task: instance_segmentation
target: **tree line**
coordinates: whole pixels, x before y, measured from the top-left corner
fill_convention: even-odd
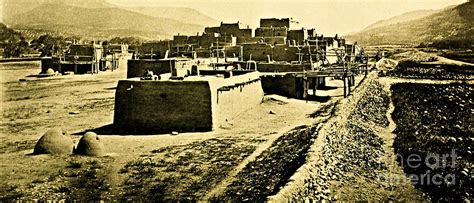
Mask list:
[[[44,34],[29,40],[21,33],[13,29],[9,28],[4,24],[0,22],[0,49],[3,49],[3,58],[9,58],[22,57],[28,54],[39,54],[41,57],[57,55],[62,55],[69,45],[77,41],[80,41],[81,39],[77,37],[69,37],[57,36],[49,34]],[[143,42],[141,39],[133,37],[115,37],[107,41],[103,42],[103,44],[140,44]]]

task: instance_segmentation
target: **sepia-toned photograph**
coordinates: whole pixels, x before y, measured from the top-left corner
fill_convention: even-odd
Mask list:
[[[470,0],[0,0],[0,202],[331,202],[335,201],[394,202],[474,202],[474,13],[474,3]]]

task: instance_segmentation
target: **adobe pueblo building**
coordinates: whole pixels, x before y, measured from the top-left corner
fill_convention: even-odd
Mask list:
[[[315,29],[290,29],[290,18],[276,19],[261,19],[260,26],[253,33],[251,28],[240,28],[239,23],[222,23],[217,27],[207,27],[202,35],[190,36],[177,35],[171,40],[143,44],[135,50],[133,59],[128,60],[127,79],[119,81],[116,93],[114,124],[116,128],[129,131],[138,132],[209,131],[234,118],[238,115],[260,104],[265,93],[275,94],[307,100],[309,93],[316,95],[316,90],[325,85],[328,77],[344,80],[344,95],[350,94],[351,88],[355,82],[355,75],[367,72],[367,62],[363,60],[363,51],[355,44],[347,44],[343,38],[317,35]]]
[[[57,50],[53,57],[45,57],[41,59],[41,73],[47,73],[49,69],[62,74],[68,73],[81,74],[96,74],[101,71],[118,69],[120,62],[130,59],[133,56],[129,53],[129,49],[128,45],[104,44],[95,42],[90,44],[69,44],[66,50]]]

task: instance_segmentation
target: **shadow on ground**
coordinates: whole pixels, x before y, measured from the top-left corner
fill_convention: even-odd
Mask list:
[[[109,125],[102,126],[97,128],[89,129],[79,132],[72,134],[75,135],[82,135],[86,133],[87,132],[94,132],[99,135],[116,135],[120,136],[139,135],[153,135],[166,134],[170,134],[174,132],[180,133],[189,132],[207,132],[212,130],[210,129],[202,129],[184,130],[174,131],[163,129],[158,128],[150,129],[142,128],[138,128],[122,129],[117,127],[113,124],[107,124]]]

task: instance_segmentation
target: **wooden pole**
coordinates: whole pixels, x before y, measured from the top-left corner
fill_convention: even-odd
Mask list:
[[[313,78],[313,96],[316,96],[317,80],[318,78]]]
[[[344,74],[343,78],[344,90],[344,98],[348,97],[347,96],[346,89],[346,78]]]
[[[352,81],[351,77],[347,78],[349,79],[348,83],[349,81],[348,90],[348,95],[351,95],[351,87],[353,84],[352,85]]]

